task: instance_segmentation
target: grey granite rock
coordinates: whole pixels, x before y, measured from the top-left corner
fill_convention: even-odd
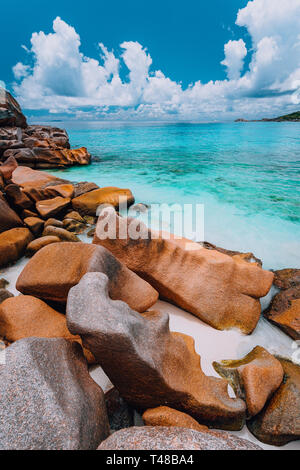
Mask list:
[[[113,434],[98,447],[98,450],[262,450],[260,447],[246,440],[237,437],[225,432],[205,433],[186,428],[154,427],[147,426],[145,427],[134,427],[121,430]]]
[[[26,338],[16,342],[6,349],[6,364],[0,366],[0,449],[35,450],[69,450],[96,449],[100,442],[108,436],[109,429],[103,391],[90,377],[80,345],[64,339]]]
[[[169,316],[157,311],[140,314],[133,310],[124,302],[111,300],[108,294],[108,277],[102,273],[86,273],[78,284],[70,290],[67,303],[67,321],[69,330],[76,335],[80,335],[86,348],[90,350],[122,397],[135,408],[149,408],[164,405],[186,412],[203,424],[207,424],[216,428],[235,430],[241,429],[245,416],[245,404],[243,400],[230,398],[228,394],[228,385],[225,380],[206,376],[201,369],[199,357],[194,348],[194,342],[191,337],[177,333],[171,333],[169,327]]]

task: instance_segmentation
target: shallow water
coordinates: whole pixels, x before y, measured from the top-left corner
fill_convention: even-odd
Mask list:
[[[56,125],[66,128],[69,133],[72,147],[86,146],[94,158],[93,165],[52,172],[60,176],[74,181],[87,180],[96,182],[101,186],[129,187],[135,195],[137,202],[154,203],[204,204],[205,215],[204,236],[206,240],[227,248],[253,252],[262,259],[266,268],[300,267],[300,123],[243,123],[211,124],[125,124],[77,123],[63,122]]]

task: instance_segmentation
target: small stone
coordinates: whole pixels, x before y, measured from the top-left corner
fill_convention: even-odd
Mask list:
[[[95,232],[95,228],[90,229],[87,233],[87,236],[92,238],[93,236],[94,238]]]
[[[179,427],[192,429],[203,432],[209,432],[209,427],[199,424],[197,421],[187,414],[169,407],[165,406],[160,406],[160,407],[149,409],[144,412],[142,418],[146,426],[154,426],[175,427]]]
[[[91,225],[95,225],[97,221],[97,217],[89,216],[90,215],[87,215],[83,216],[83,218],[86,224]]]
[[[60,220],[58,220],[54,218],[48,218],[50,219],[46,220],[44,226],[45,228],[49,226],[50,225],[56,227],[63,228],[63,222]]]
[[[37,217],[28,217],[24,219],[24,222],[27,227],[28,227],[35,236],[39,236],[42,232],[44,225],[44,221],[41,219]]]
[[[65,217],[65,219],[72,219],[76,221],[80,222],[84,224],[85,222],[85,221],[78,212],[74,211],[70,211],[72,212],[67,213]]]
[[[43,236],[56,236],[62,240],[60,241],[73,242],[80,242],[80,239],[73,233],[71,233],[67,230],[63,228],[48,225],[44,230],[43,232]]]
[[[55,236],[44,236],[34,240],[27,245],[26,251],[26,255],[27,257],[31,257],[41,249],[46,246],[55,243],[63,242],[62,241],[59,237]]]
[[[70,232],[75,232],[73,233],[79,234],[83,233],[86,229],[86,225],[73,219],[64,218],[63,223],[64,228]]]

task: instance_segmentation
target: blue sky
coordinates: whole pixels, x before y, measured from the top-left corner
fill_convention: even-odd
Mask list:
[[[28,45],[33,31],[51,32],[53,19],[59,16],[65,21],[75,27],[82,40],[82,50],[86,56],[92,57],[96,55],[98,41],[102,42],[110,49],[118,50],[120,44],[124,41],[137,41],[147,48],[153,58],[155,68],[160,69],[173,80],[182,81],[185,86],[197,80],[207,81],[225,78],[225,68],[219,64],[224,57],[223,44],[232,38],[235,30],[241,30],[234,23],[238,9],[246,5],[248,0],[215,0],[210,2],[195,0],[152,0],[148,2],[141,0],[120,1],[116,0],[88,0],[84,3],[65,0],[53,0],[47,3],[47,7],[42,7],[40,0],[14,0],[13,15],[9,2],[1,5],[1,16],[9,21],[3,21],[0,30],[0,42],[7,45],[0,50],[1,64],[1,79],[9,84],[14,80],[12,68],[18,60],[27,61],[26,52],[21,49],[21,45]]]
[[[295,110],[298,106],[300,83],[300,0],[215,0],[207,1],[191,0],[113,1],[89,0],[83,3],[53,0],[43,7],[38,0],[14,0],[13,13],[8,3],[1,5],[2,23],[0,33],[1,49],[0,53],[1,67],[0,80],[15,94],[29,114],[48,114],[55,117],[66,113],[70,118],[87,119],[112,119],[212,120],[268,115]]]

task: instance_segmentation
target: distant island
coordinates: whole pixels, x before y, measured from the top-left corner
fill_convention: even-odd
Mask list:
[[[234,122],[289,122],[300,122],[300,111],[299,111],[286,115],[281,116],[279,117],[273,118],[267,119],[269,118],[264,118],[260,120],[247,120],[242,118],[234,120],[236,121]]]

